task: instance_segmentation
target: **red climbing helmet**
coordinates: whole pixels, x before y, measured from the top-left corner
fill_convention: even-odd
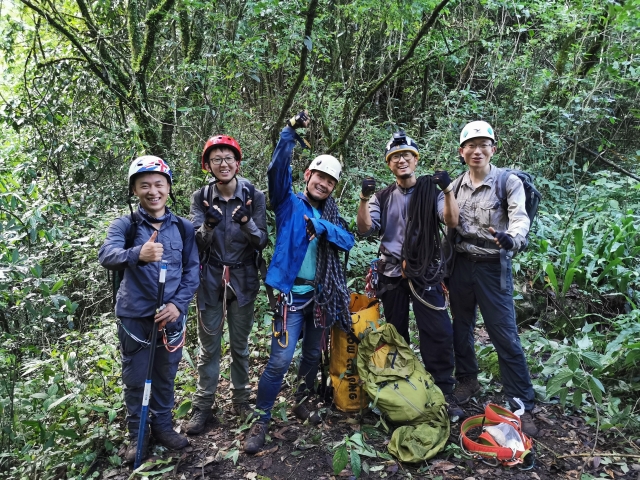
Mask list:
[[[204,171],[206,169],[205,165],[208,160],[209,151],[214,147],[225,147],[231,149],[234,153],[238,165],[238,167],[242,159],[242,151],[238,142],[232,137],[225,135],[217,135],[210,138],[205,144],[202,155],[202,167]]]

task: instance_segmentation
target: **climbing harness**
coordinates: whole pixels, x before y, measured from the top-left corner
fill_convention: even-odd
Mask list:
[[[478,458],[489,465],[495,466],[499,465],[511,467],[516,466],[523,471],[533,468],[535,461],[535,454],[533,450],[533,441],[521,431],[521,425],[520,416],[515,414],[525,410],[523,406],[518,412],[514,413],[504,408],[494,404],[488,404],[485,408],[485,414],[470,417],[461,424],[460,446],[468,455]],[[481,429],[482,433],[475,439],[470,438],[470,432],[475,429]]]
[[[156,344],[156,348],[164,346],[167,351],[171,353],[175,352],[184,345],[186,336],[186,322],[183,321],[182,329],[175,332],[167,333],[166,327],[162,329],[162,337],[163,341],[162,345],[158,343]],[[138,337],[126,328],[122,322],[117,323],[130,338],[140,345],[140,348],[149,348],[151,345],[151,341],[147,339],[142,339]],[[163,305],[156,311],[158,312],[162,311],[166,307]]]
[[[445,310],[449,307],[449,298],[448,291],[442,282],[441,285],[443,289],[443,293],[445,298],[445,305],[441,307],[436,306],[431,304],[422,298],[416,291],[412,281],[409,277],[408,282],[411,291],[416,299],[417,299],[424,305],[431,309],[440,311]]]
[[[288,306],[292,304],[293,300],[293,297],[291,293],[287,294],[281,293],[277,297],[276,308],[272,322],[272,331],[273,335],[277,340],[279,346],[285,349],[288,345],[287,316],[288,310]],[[280,340],[284,338],[284,343]]]
[[[365,280],[366,281],[365,290],[367,297],[372,298],[376,297],[376,292],[379,286],[379,265],[380,259],[376,258],[370,262],[370,268]]]
[[[291,292],[288,294],[281,293],[277,296],[276,307],[272,323],[272,331],[273,335],[277,340],[280,347],[285,348],[288,346],[287,316],[288,312],[294,312],[302,310],[308,306],[314,301],[314,297],[310,298],[307,302],[300,306],[293,305],[293,295]],[[284,338],[284,343],[280,340]]]

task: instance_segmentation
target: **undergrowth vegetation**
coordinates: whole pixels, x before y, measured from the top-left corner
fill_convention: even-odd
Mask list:
[[[297,188],[301,188],[304,169],[315,154],[331,151],[344,163],[345,173],[335,192],[345,218],[354,227],[361,178],[372,175],[381,187],[392,181],[381,155],[392,131],[403,127],[421,148],[419,175],[446,168],[453,176],[464,171],[457,158],[458,131],[468,120],[485,119],[495,126],[499,142],[495,163],[532,172],[544,198],[526,250],[514,259],[516,307],[538,398],[580,415],[606,435],[640,435],[640,185],[636,169],[639,157],[640,5],[638,1],[553,2],[548,0],[444,2],[428,28],[436,3],[429,0],[328,2],[292,0],[227,1],[67,2],[25,0],[0,3],[0,288],[0,476],[11,478],[84,478],[97,474],[97,465],[118,465],[124,415],[110,276],[96,261],[109,221],[127,212],[126,172],[131,159],[142,152],[162,154],[176,173],[177,214],[188,214],[190,194],[205,183],[199,156],[206,137],[225,132],[240,140],[243,150],[242,173],[263,190],[274,137],[286,117],[304,107],[310,110],[314,125],[305,133],[314,148],[294,155],[293,172]],[[179,399],[175,415],[185,415],[194,387],[197,335],[192,309],[183,365],[177,379]],[[377,254],[377,242],[360,238],[349,255],[348,285],[361,293],[369,263]],[[262,286],[251,343],[252,359],[260,362],[269,354],[270,316]],[[371,453],[356,434],[333,446],[339,465]],[[498,380],[493,348],[478,346],[486,382]],[[269,245],[264,254],[268,262],[275,238],[274,212],[268,211]],[[303,35],[307,18],[314,27],[309,36]]]

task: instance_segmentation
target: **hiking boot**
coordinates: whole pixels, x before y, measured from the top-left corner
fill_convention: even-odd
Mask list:
[[[458,383],[454,391],[453,395],[458,405],[463,405],[469,402],[470,398],[480,392],[481,388],[476,377],[464,377],[458,381]]]
[[[530,437],[536,437],[538,433],[538,429],[535,423],[534,415],[530,411],[526,411],[520,418],[521,424],[521,431],[525,434]]]
[[[458,405],[454,396],[451,392],[450,394],[445,394],[445,399],[447,403],[447,412],[449,417],[452,422],[454,422],[464,417],[465,413],[463,409]]]
[[[179,434],[173,430],[168,430],[160,432],[153,432],[153,436],[158,443],[166,447],[171,450],[179,450],[189,445],[188,439],[184,436]]]
[[[243,448],[244,452],[250,454],[255,454],[261,449],[265,442],[265,438],[268,427],[266,423],[256,422],[251,428],[247,437],[244,443]]]
[[[241,422],[245,422],[247,419],[253,415],[254,411],[251,407],[248,402],[243,402],[239,403],[232,403],[232,410],[235,415],[239,417]]]
[[[136,437],[132,437],[130,440],[130,443],[126,450],[124,454],[124,459],[125,463],[134,463],[137,451],[137,434]],[[144,438],[141,460],[147,459],[148,454],[149,433],[147,433]]]
[[[213,411],[209,408],[202,410],[194,406],[190,421],[187,424],[185,428],[185,432],[190,435],[195,435],[201,433],[204,429],[207,422],[213,419]]]
[[[306,402],[301,402],[292,409],[292,413],[299,419],[304,422],[304,421],[308,420],[311,425],[317,425],[322,422],[322,418],[318,412],[314,410],[310,410],[307,406]]]

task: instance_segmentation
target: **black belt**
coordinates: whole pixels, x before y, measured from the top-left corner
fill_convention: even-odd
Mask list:
[[[227,267],[231,269],[236,269],[243,268],[250,265],[256,265],[253,257],[240,262],[231,263],[227,262],[223,262],[211,257],[207,263],[210,265],[220,268]]]
[[[480,263],[493,263],[497,264],[501,263],[500,255],[486,255],[476,254],[464,252],[458,252],[458,256],[459,255],[468,260],[473,262]]]
[[[462,242],[460,243],[465,243],[483,248],[499,250],[500,248],[495,242],[486,240],[477,239],[477,238],[473,239],[463,238]]]
[[[316,284],[314,280],[310,280],[299,277],[295,277],[294,285],[300,286],[302,285],[311,286],[315,288]]]

